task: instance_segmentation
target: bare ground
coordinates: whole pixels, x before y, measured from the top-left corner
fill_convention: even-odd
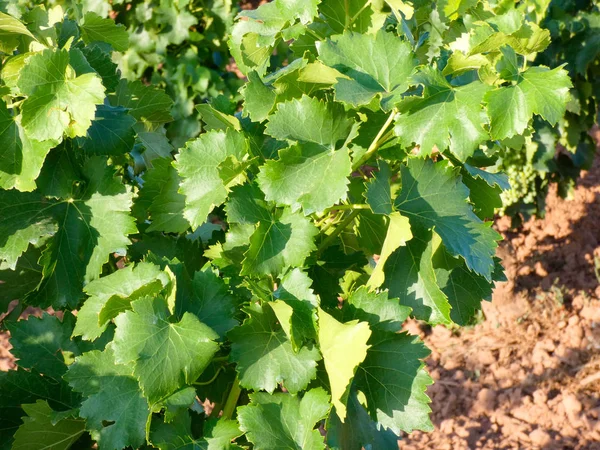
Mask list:
[[[549,194],[546,218],[528,221],[519,232],[510,231],[508,218],[497,220],[496,228],[506,237],[499,250],[509,281],[497,286],[491,303],[484,304],[484,321],[471,328],[452,331],[442,327],[428,329],[413,323],[410,328],[421,335],[433,352],[426,364],[436,382],[428,391],[432,399],[432,417],[436,430],[431,433],[413,433],[401,442],[401,449],[453,449],[600,449],[600,245],[600,159],[591,170],[584,174],[571,200],[560,199],[554,191]]]

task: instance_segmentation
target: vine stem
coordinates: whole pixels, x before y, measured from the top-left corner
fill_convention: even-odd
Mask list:
[[[225,405],[223,409],[223,413],[222,418],[225,419],[231,419],[235,410],[238,400],[242,390],[239,384],[239,377],[237,374],[231,389],[228,395]]]
[[[393,120],[398,110],[393,109],[388,118],[374,139],[364,155],[354,163],[352,169],[356,170],[362,166],[365,162],[369,160],[372,155],[378,150],[382,142],[383,142],[382,137]]]
[[[365,204],[344,204],[340,205],[336,205],[326,209],[325,212],[328,212],[338,210],[344,210],[365,209],[369,209],[370,207],[369,205]]]
[[[317,251],[317,257],[319,257],[325,248],[327,248],[336,238],[356,217],[360,213],[360,209],[354,209],[336,228],[320,245]]]

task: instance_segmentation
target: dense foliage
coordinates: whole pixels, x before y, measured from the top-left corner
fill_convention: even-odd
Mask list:
[[[568,195],[582,169],[589,169],[595,154],[596,147],[588,132],[597,121],[600,95],[600,10],[597,2],[590,0],[553,0],[549,2],[526,1],[520,7],[539,25],[550,32],[552,41],[543,52],[536,55],[534,62],[553,68],[565,65],[573,84],[565,115],[553,126],[541,120],[535,120],[533,133],[524,135],[522,139],[504,143],[498,167],[509,175],[510,189],[503,196],[505,213],[515,218],[517,224],[523,216],[543,215],[546,195],[550,183],[558,183],[558,192],[563,196]]]
[[[499,237],[489,223],[508,179],[490,169],[505,149],[498,144],[526,139],[538,119],[555,126],[564,115],[572,84],[565,69],[531,65],[527,59],[549,46],[550,35],[518,9],[475,1],[405,2],[278,0],[239,14],[227,43],[247,81],[242,90],[242,111],[234,115],[222,96],[201,107],[204,132],[177,151],[164,127],[172,120],[172,98],[154,86],[122,78],[112,59],[122,61],[140,48],[130,49],[130,34],[147,24],[124,27],[91,10],[36,7],[22,11],[20,17],[0,14],[0,39],[2,56],[0,120],[0,311],[16,298],[22,302],[5,320],[19,369],[0,375],[0,447],[87,448],[95,440],[100,450],[149,445],[160,449],[193,448],[396,448],[400,433],[432,429],[426,388],[432,382],[422,362],[429,352],[419,339],[401,330],[409,315],[430,324],[469,325],[503,272],[494,255]],[[24,304],[53,309],[57,314],[17,320]]]

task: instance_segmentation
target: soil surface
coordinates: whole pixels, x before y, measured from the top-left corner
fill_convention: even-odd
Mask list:
[[[570,200],[560,199],[553,190],[548,197],[546,218],[528,221],[519,231],[511,230],[508,218],[499,219],[495,227],[506,237],[499,249],[509,282],[498,284],[491,303],[484,303],[482,322],[471,328],[451,330],[442,327],[428,328],[411,321],[407,327],[412,333],[421,335],[433,352],[426,363],[436,383],[429,388],[435,432],[429,433],[415,432],[401,440],[400,448],[407,450],[429,449],[444,450],[479,449],[600,449],[600,157],[592,169],[583,175]],[[0,333],[0,371],[15,368],[6,334]]]
[[[508,218],[499,219],[495,225],[505,238],[499,249],[509,282],[497,284],[492,302],[483,304],[483,321],[472,328],[449,330],[440,326],[428,330],[414,322],[407,327],[414,333],[420,334],[433,353],[426,362],[436,383],[427,390],[432,400],[432,419],[436,429],[431,433],[416,432],[404,438],[400,445],[403,450],[431,449],[442,450],[479,449],[600,449],[600,157],[594,167],[583,175],[570,200],[563,200],[551,190],[548,200],[546,218],[528,221],[519,231],[511,230]]]

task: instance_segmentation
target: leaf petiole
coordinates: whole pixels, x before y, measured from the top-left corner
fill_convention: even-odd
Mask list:
[[[356,170],[361,167],[364,163],[370,159],[373,154],[377,151],[382,143],[387,139],[387,135],[384,136],[384,134],[387,130],[387,129],[393,121],[398,111],[394,108],[391,112],[386,121],[377,134],[364,155],[355,162],[352,167],[353,170]]]

